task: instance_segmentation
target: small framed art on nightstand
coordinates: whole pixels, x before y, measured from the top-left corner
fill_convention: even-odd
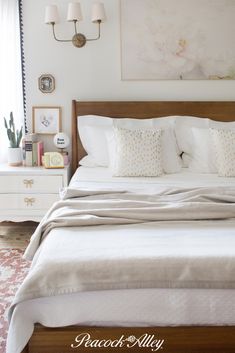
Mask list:
[[[32,108],[33,124],[33,132],[39,134],[57,134],[61,129],[61,107],[51,107],[35,106]]]

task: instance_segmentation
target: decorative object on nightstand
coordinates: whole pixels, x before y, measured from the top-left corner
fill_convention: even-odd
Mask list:
[[[42,166],[42,156],[44,152],[44,145],[42,141],[38,141],[38,135],[36,134],[26,134],[22,140],[23,161],[23,165],[26,166]]]
[[[11,111],[10,116],[9,123],[7,123],[7,121],[5,117],[4,116],[4,121],[5,127],[7,131],[7,135],[10,143],[10,147],[8,149],[8,164],[11,166],[20,166],[22,163],[22,151],[20,147],[20,143],[22,138],[22,132],[23,128],[22,125],[20,130],[16,130],[14,120],[13,114]]]
[[[68,152],[64,150],[64,149],[68,147],[70,143],[70,139],[69,138],[65,133],[62,132],[57,134],[54,137],[54,142],[55,146],[59,149],[64,159],[64,165],[68,165],[69,163],[69,159]]]
[[[6,165],[0,165],[0,221],[24,221],[31,220],[36,222],[40,221],[49,208],[59,199],[59,190],[63,187],[67,186],[69,181],[69,166],[62,169],[46,169],[42,167],[9,167]]]
[[[39,90],[43,93],[50,93],[54,91],[55,87],[55,81],[54,77],[50,74],[42,74],[38,79],[38,86]]]
[[[94,41],[100,39],[100,24],[106,20],[106,16],[104,7],[103,3],[98,2],[93,4],[92,10],[92,14],[91,18],[92,22],[98,24],[98,33],[97,37],[93,38],[88,38],[83,34],[78,32],[77,23],[83,19],[80,4],[81,3],[75,2],[73,3],[69,3],[67,17],[67,22],[73,22],[74,26],[74,34],[72,38],[63,40],[57,38],[55,31],[55,24],[59,22],[59,16],[58,9],[56,5],[50,5],[46,7],[45,18],[45,23],[52,25],[52,30],[54,39],[59,42],[71,42],[75,47],[80,48],[85,45],[87,41]]]
[[[45,152],[42,159],[44,168],[49,169],[65,168],[64,167],[64,160],[62,155],[58,152]]]

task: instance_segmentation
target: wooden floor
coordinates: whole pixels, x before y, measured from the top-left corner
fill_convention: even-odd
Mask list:
[[[0,226],[11,226],[15,227],[14,226],[18,227],[23,226],[35,226],[35,227],[39,224],[36,222],[30,221],[26,221],[24,222],[0,222]]]
[[[0,222],[0,249],[13,249],[13,248],[25,250],[29,242],[30,238],[34,232],[36,228],[38,223],[30,222],[21,222],[17,223],[13,222]]]

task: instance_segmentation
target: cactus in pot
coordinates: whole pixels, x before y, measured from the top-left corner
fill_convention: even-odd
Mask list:
[[[5,127],[7,131],[7,135],[10,143],[10,147],[13,148],[19,148],[22,137],[23,131],[22,133],[23,128],[22,126],[20,130],[17,129],[15,132],[15,126],[14,121],[13,114],[12,112],[10,113],[9,126],[8,125],[5,117],[4,116],[4,121]]]
[[[7,135],[10,143],[10,147],[8,149],[8,161],[9,165],[14,166],[18,166],[22,164],[22,152],[20,147],[20,143],[22,138],[23,132],[23,128],[22,126],[20,130],[17,129],[16,131],[13,114],[11,111],[10,116],[10,118],[8,124],[6,119],[4,116],[4,124],[7,131]]]

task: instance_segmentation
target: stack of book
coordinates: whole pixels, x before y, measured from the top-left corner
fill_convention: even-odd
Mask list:
[[[23,161],[23,165],[26,166],[42,166],[42,158],[44,151],[44,149],[43,142],[37,140],[37,134],[26,134],[22,140]]]

